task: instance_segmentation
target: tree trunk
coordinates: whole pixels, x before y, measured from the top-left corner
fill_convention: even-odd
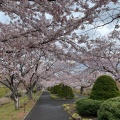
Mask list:
[[[36,88],[38,92],[40,89],[40,85],[36,84]]]
[[[82,96],[84,89],[84,87],[82,85],[80,89],[80,93]]]
[[[14,100],[15,111],[16,110],[20,109],[19,108],[19,97],[15,97]]]
[[[33,99],[32,92],[32,90],[30,88],[28,91],[27,89],[28,95],[28,99],[31,100]]]

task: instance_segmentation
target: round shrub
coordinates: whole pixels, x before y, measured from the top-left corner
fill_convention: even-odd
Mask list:
[[[90,95],[91,100],[92,99],[101,100],[105,100],[110,98],[117,97],[119,94],[119,90],[114,79],[110,76],[106,75],[101,75],[103,76],[98,77],[93,86],[92,91]]]
[[[53,94],[57,94],[60,98],[65,99],[69,99],[74,98],[74,95],[71,87],[68,86],[63,84],[58,84],[60,85],[56,85],[50,88],[51,93]]]
[[[51,86],[50,90],[52,94],[57,94],[60,88],[60,85],[56,85],[52,87]]]
[[[76,105],[78,113],[79,114],[83,116],[97,116],[97,112],[100,107],[100,105],[101,105],[103,101],[101,100],[94,100],[87,98],[83,98],[79,99],[76,103]]]
[[[61,98],[69,99],[74,98],[74,95],[71,87],[63,84],[60,84],[60,88],[57,94],[59,94],[57,95]]]
[[[99,110],[98,111],[98,120],[120,120],[120,97],[117,97],[109,99],[102,103]]]

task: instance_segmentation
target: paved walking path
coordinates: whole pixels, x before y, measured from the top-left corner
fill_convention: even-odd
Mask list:
[[[62,104],[71,103],[75,102],[73,101],[75,100],[57,100],[51,99],[49,93],[46,91],[44,91],[39,100],[32,111],[31,112],[25,120],[69,120],[69,114],[68,116],[67,112],[65,112],[62,106]]]

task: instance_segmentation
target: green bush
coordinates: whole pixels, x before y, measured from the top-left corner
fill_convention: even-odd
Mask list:
[[[59,94],[57,95],[61,98],[69,99],[74,98],[74,95],[71,87],[63,84],[60,84],[60,88],[57,94]]]
[[[97,116],[97,112],[100,107],[100,105],[101,105],[103,101],[99,100],[94,100],[87,98],[83,98],[79,99],[76,103],[76,106],[78,113],[79,114],[83,116]]]
[[[60,88],[60,85],[56,85],[52,87],[48,90],[50,90],[52,94],[57,94]]]
[[[94,85],[93,86],[92,91],[90,95],[91,100],[92,99],[101,100],[105,100],[111,98],[116,97],[120,95],[119,90],[114,79],[111,77],[107,75],[103,75],[99,77],[98,76],[97,80],[96,80]]]
[[[114,97],[116,98],[112,98],[107,100],[103,103],[101,105],[99,110],[98,111],[98,120],[120,120],[120,97]]]
[[[58,84],[60,85],[56,85],[48,89],[50,90],[52,94],[57,94],[60,98],[64,99],[62,98],[66,99],[69,99],[74,98],[74,95],[71,87],[68,86],[63,84]]]

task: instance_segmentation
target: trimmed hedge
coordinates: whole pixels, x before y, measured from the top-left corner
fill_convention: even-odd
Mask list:
[[[92,91],[90,95],[91,100],[92,99],[99,100],[105,100],[111,98],[116,97],[120,95],[119,90],[114,79],[110,76],[106,75],[101,75],[103,76],[98,77],[93,86]]]
[[[120,97],[114,97],[116,98],[112,98],[107,100],[103,103],[101,105],[99,110],[98,111],[98,120],[120,120]]]
[[[70,99],[74,98],[74,95],[71,87],[63,84],[58,84],[60,85],[56,85],[50,88],[49,90],[50,90],[52,94],[57,94],[60,98],[65,99]]]
[[[83,98],[79,99],[76,103],[76,105],[78,113],[79,114],[83,116],[97,116],[97,112],[100,107],[100,105],[101,105],[103,101],[98,100],[94,100],[87,98]]]

